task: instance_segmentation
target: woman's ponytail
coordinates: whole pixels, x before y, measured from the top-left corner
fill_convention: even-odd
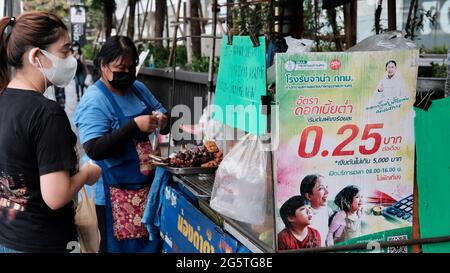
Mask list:
[[[14,23],[15,18],[11,17],[5,17],[1,19],[0,20],[0,94],[1,94],[8,84],[10,79],[8,67],[6,48],[7,49],[6,43],[7,45],[6,29],[8,26]]]

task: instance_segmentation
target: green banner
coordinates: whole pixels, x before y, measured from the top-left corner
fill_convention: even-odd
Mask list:
[[[416,108],[415,126],[415,130],[417,161],[417,176],[419,207],[419,217],[421,238],[427,238],[445,236],[450,236],[450,210],[446,209],[450,198],[450,185],[449,181],[450,173],[450,147],[448,144],[450,137],[450,99],[435,100],[427,111]],[[438,244],[424,244],[422,248],[424,253],[450,253],[450,243],[440,243]]]
[[[261,100],[261,96],[266,95],[266,89],[265,42],[263,37],[259,37],[260,46],[255,48],[249,36],[233,36],[232,45],[228,45],[228,39],[222,39],[220,64],[218,73],[217,84],[215,93],[213,119],[228,125],[234,128],[238,128],[255,135],[260,135],[266,133],[267,121],[267,117],[262,114]]]

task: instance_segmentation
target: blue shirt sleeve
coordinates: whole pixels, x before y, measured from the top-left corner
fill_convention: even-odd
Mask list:
[[[93,85],[88,88],[77,107],[74,118],[74,123],[79,131],[80,143],[83,144],[95,138],[97,138],[111,132],[112,128],[117,127],[118,119],[113,114],[113,110],[106,98],[96,86]]]
[[[141,82],[136,80],[135,85],[140,93],[141,93],[150,105],[152,109],[152,111],[159,111],[164,114],[168,113],[167,112],[167,111],[162,105],[154,96],[148,88]]]

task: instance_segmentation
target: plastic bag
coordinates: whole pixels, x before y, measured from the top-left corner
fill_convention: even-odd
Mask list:
[[[401,50],[407,50],[416,49],[417,45],[412,40],[405,38],[402,32],[395,31],[386,32],[381,34],[371,36],[363,40],[357,44],[347,50],[348,52],[363,51],[378,51]]]
[[[217,171],[213,188],[210,205],[216,211],[224,215],[239,221],[254,224],[262,224],[265,219],[266,210],[267,180],[266,169],[267,171],[267,152],[263,151],[263,146],[260,139],[248,134],[238,143],[234,147],[224,158]]]
[[[202,130],[203,138],[203,140],[211,140],[215,141],[220,150],[223,150],[222,142],[218,140],[224,140],[224,125],[221,123],[217,121],[212,119],[211,116],[212,109],[211,107],[210,109],[208,105],[203,111],[203,113],[199,121],[199,125]]]
[[[284,38],[288,47],[286,53],[301,53],[310,52],[314,42],[313,40],[305,39],[296,39],[290,36],[284,37]]]
[[[75,222],[77,229],[81,250],[82,253],[96,253],[99,251],[100,243],[100,234],[98,226],[94,197],[91,198],[90,199],[84,186],[81,191],[81,198],[78,202],[75,215]]]
[[[87,74],[85,78],[84,84],[87,88],[88,87],[93,84],[93,79],[91,74]]]

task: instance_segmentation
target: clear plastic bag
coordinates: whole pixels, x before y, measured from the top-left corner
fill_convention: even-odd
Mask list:
[[[87,74],[85,78],[84,84],[87,88],[88,87],[93,84],[93,79],[92,74]]]
[[[233,148],[224,158],[219,167],[216,174],[210,205],[215,210],[223,215],[239,221],[254,224],[262,224],[265,220],[267,197],[267,179],[266,175],[268,158],[260,139],[248,134],[237,144]]]

